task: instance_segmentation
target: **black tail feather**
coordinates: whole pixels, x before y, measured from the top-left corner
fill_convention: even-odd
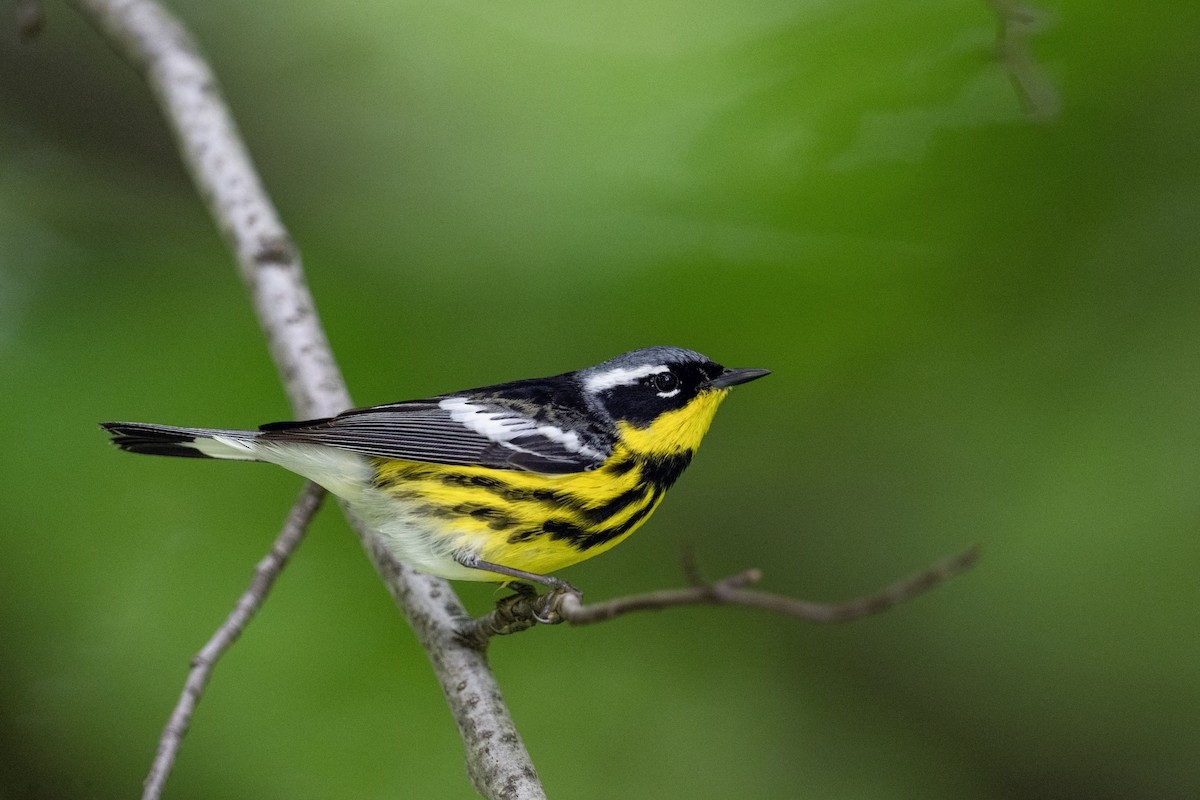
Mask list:
[[[194,444],[198,439],[208,440],[215,435],[230,435],[242,438],[255,438],[253,432],[192,428],[182,428],[155,424],[124,422],[106,422],[99,425],[111,434],[113,444],[125,451],[134,453],[195,458],[221,458],[223,454],[211,455],[196,448]],[[230,458],[253,461],[253,457],[239,456],[236,451],[231,451]]]
[[[128,452],[155,455],[200,458],[210,457],[190,445],[197,437],[185,430],[150,424],[118,422],[101,423],[101,427],[112,435],[112,442],[119,448]]]

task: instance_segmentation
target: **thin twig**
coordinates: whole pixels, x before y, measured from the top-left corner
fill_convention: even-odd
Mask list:
[[[873,594],[837,604],[818,603],[746,588],[762,579],[761,570],[751,569],[715,582],[704,582],[690,557],[684,558],[685,570],[692,585],[678,589],[661,590],[585,605],[578,593],[555,591],[540,596],[525,590],[498,603],[496,609],[472,621],[460,630],[460,637],[478,647],[492,636],[510,634],[541,624],[565,622],[578,626],[606,621],[637,611],[660,610],[689,605],[731,605],[755,607],[815,622],[847,622],[883,612],[912,599],[966,570],[977,560],[981,548],[974,546],[894,583]]]
[[[1047,13],[1019,0],[984,0],[996,15],[997,25],[996,47],[998,60],[1007,74],[1025,113],[1036,121],[1046,121],[1056,117],[1062,105],[1057,91],[1033,54],[1032,39],[1044,24]]]
[[[352,406],[306,282],[298,250],[265,191],[208,64],[185,27],[156,0],[70,0],[106,38],[112,47],[144,77],[159,103],[195,185],[234,254],[294,410],[300,418],[330,416]],[[509,800],[540,800],[546,796],[482,650],[468,647],[455,634],[467,613],[447,582],[399,565],[387,552],[376,534],[347,514],[380,576],[426,650],[464,742],[468,774],[481,796]]]
[[[717,583],[717,603],[755,607],[793,616],[813,622],[849,622],[887,611],[932,589],[966,570],[977,561],[981,548],[976,545],[936,563],[928,568],[901,579],[875,593],[839,603],[829,604],[798,600],[784,595],[746,589],[736,586],[725,587]],[[568,619],[576,624],[585,624],[576,620],[568,615]]]
[[[309,524],[325,497],[325,491],[314,483],[307,483],[293,506],[270,550],[257,564],[252,581],[226,619],[191,662],[191,667],[181,695],[163,731],[151,769],[144,783],[143,800],[156,800],[160,797],[195,709],[202,697],[217,661],[234,643],[263,603],[275,581],[307,530]]]
[[[22,42],[29,42],[35,39],[43,30],[45,23],[45,11],[40,0],[15,0],[14,5],[14,11],[18,36]]]

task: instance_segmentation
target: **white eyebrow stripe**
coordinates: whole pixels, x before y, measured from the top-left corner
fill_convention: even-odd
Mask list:
[[[669,371],[669,367],[665,364],[655,366],[646,366],[630,369],[619,367],[589,376],[585,381],[584,388],[591,393],[595,393],[620,386],[634,384],[642,378],[651,375]]]

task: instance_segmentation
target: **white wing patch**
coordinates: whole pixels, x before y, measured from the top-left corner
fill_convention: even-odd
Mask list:
[[[604,454],[584,444],[576,431],[565,431],[559,427],[547,424],[540,424],[529,418],[514,416],[510,412],[489,410],[485,407],[473,404],[468,399],[461,397],[450,397],[439,401],[439,407],[449,413],[452,420],[480,435],[518,451],[538,455],[537,451],[515,444],[512,440],[535,435],[539,435],[550,441],[560,445],[568,451],[593,459],[602,459]]]
[[[537,432],[538,426],[536,422],[528,418],[515,416],[502,411],[490,411],[483,407],[472,404],[464,397],[450,397],[439,401],[438,406],[449,413],[452,420],[477,433],[495,442],[506,443],[517,437]]]
[[[552,441],[560,444],[569,451],[577,453],[589,458],[602,459],[604,455],[593,448],[583,444],[576,431],[564,431],[556,426],[542,425],[536,428],[537,433]]]
[[[669,365],[650,365],[630,369],[622,367],[618,367],[602,372],[590,375],[585,382],[585,390],[593,394],[620,386],[633,385],[643,378],[651,375],[669,371]]]

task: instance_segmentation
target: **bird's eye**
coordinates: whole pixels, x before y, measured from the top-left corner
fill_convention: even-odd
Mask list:
[[[651,375],[651,387],[660,395],[672,395],[679,390],[679,378],[674,374],[670,372],[663,372]]]

